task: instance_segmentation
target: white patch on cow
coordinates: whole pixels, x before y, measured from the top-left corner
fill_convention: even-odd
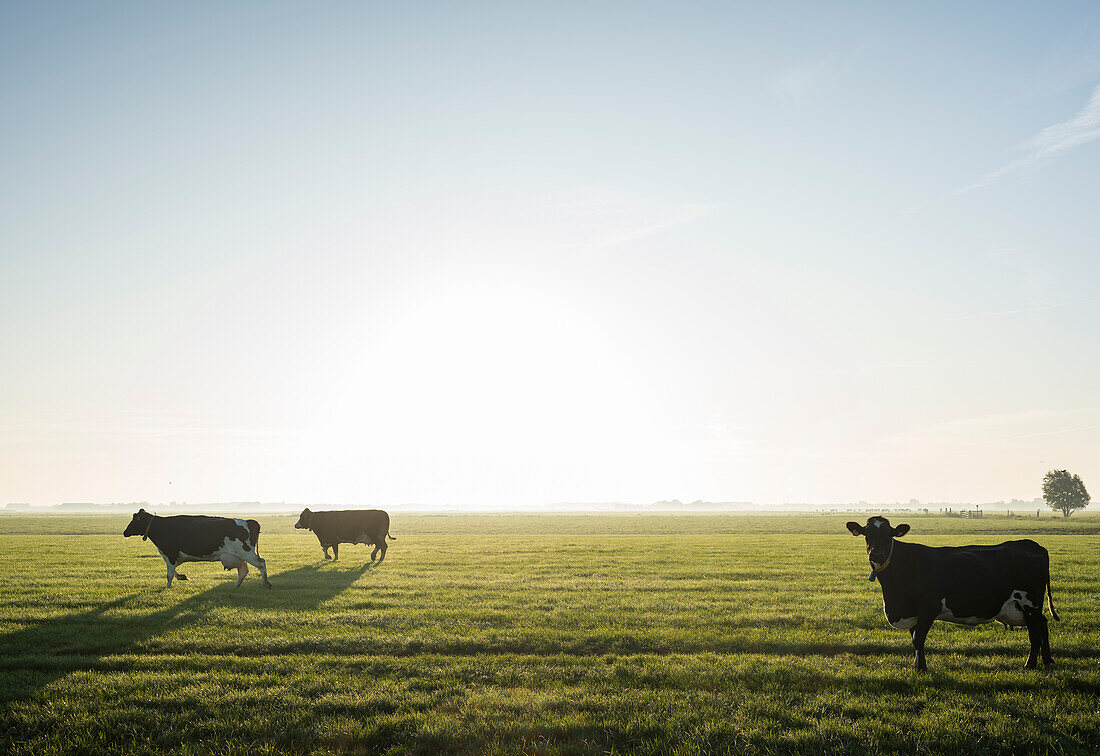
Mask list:
[[[908,630],[915,626],[917,618],[915,616],[911,617],[903,617],[896,620],[891,620],[889,614],[884,595],[883,602],[883,610],[887,620],[892,627],[902,630]]]
[[[241,541],[235,538],[225,537],[222,546],[213,552],[205,555],[189,554],[181,551],[177,563],[204,561],[220,561],[224,563],[227,558],[233,560],[233,566],[242,561],[247,561],[252,549],[245,550],[244,545]]]
[[[890,621],[888,617],[889,624],[900,630],[909,630],[914,627],[918,619],[915,617],[909,617],[901,618],[895,621]]]
[[[165,562],[167,571],[167,587],[171,588],[171,584],[175,575],[175,566],[162,551],[158,550],[158,551]]]
[[[264,585],[270,587],[267,576],[266,563],[256,552],[251,543],[246,550],[246,544],[237,538],[225,537],[222,545],[212,553],[204,555],[197,555],[180,552],[176,562],[177,565],[186,562],[207,562],[220,561],[225,569],[237,568],[239,574],[238,587],[247,573],[247,564],[257,567],[260,571]],[[240,526],[245,527],[243,520],[235,520]]]
[[[1025,616],[1022,607],[1035,608],[1035,604],[1028,599],[1025,591],[1019,590],[1014,590],[1010,596],[1004,603],[994,619],[1010,626],[1026,626]]]
[[[936,618],[938,620],[969,626],[987,624],[998,621],[1011,626],[1026,626],[1023,608],[1035,608],[1035,604],[1028,599],[1025,591],[1015,589],[995,616],[987,618],[973,616],[967,617],[957,617],[946,604],[946,598],[941,599],[941,609]],[[917,617],[904,617],[892,622],[887,616],[889,624],[897,629],[908,630],[915,626]]]
[[[970,617],[958,617],[946,606],[946,598],[941,599],[941,610],[935,619],[958,624],[972,626],[994,622],[994,618],[984,618],[972,616]]]
[[[234,522],[243,529],[245,534],[245,540],[251,542],[251,532],[249,528],[246,520],[234,518]]]

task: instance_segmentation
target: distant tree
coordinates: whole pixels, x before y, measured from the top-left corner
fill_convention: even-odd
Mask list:
[[[1044,477],[1042,488],[1044,500],[1050,508],[1061,511],[1066,518],[1076,510],[1086,507],[1090,501],[1089,495],[1080,477],[1065,470],[1049,470]]]

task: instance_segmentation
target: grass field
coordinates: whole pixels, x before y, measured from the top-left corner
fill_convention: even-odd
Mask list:
[[[1100,749],[1100,520],[951,519],[914,515],[892,517],[914,526],[907,540],[936,545],[991,543],[1028,534],[1051,552],[1054,600],[1064,621],[1051,624],[1052,670],[1023,671],[1028,636],[993,625],[971,629],[936,623],[929,637],[929,673],[914,673],[908,633],[886,626],[878,585],[870,583],[862,542],[844,531],[845,515],[731,516],[404,516],[393,512],[390,555],[380,567],[367,567],[368,547],[344,547],[340,563],[324,563],[315,537],[293,529],[294,518],[262,517],[261,553],[268,561],[273,591],[262,590],[255,570],[239,590],[218,564],[189,565],[189,581],[164,589],[164,564],[150,542],[120,537],[128,517],[0,517],[0,752],[334,753],[713,753],[1092,753]]]

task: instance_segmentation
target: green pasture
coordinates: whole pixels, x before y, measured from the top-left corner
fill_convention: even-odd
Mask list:
[[[343,547],[339,563],[324,562],[315,537],[293,529],[294,517],[262,516],[261,554],[267,559],[273,590],[264,591],[254,570],[239,590],[216,562],[184,567],[191,580],[164,589],[164,564],[150,542],[120,537],[128,517],[0,517],[0,752],[7,753],[671,753],[1096,753],[1100,746],[1100,517],[945,519],[914,514],[891,517],[914,526],[907,540],[937,545],[989,543],[1027,535],[1051,551],[1054,601],[1064,621],[1050,624],[1055,667],[1026,672],[1027,633],[991,625],[972,629],[936,623],[928,639],[928,673],[914,673],[908,633],[886,626],[878,584],[869,583],[863,544],[843,530],[850,515],[405,515],[393,510],[389,554],[382,566],[368,567],[369,547]]]

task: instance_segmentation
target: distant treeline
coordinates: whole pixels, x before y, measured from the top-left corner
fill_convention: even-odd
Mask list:
[[[942,511],[993,510],[1026,511],[1032,509],[1048,509],[1042,497],[1029,500],[1016,499],[975,504],[954,502],[921,502],[914,499],[907,502],[847,502],[824,504],[791,502],[780,505],[762,505],[741,501],[696,501],[663,500],[647,504],[616,502],[560,502],[531,507],[489,508],[403,504],[386,506],[390,511],[413,513],[495,511],[564,512],[716,512],[728,511],[755,512],[779,511],[798,512],[937,512]],[[242,501],[189,504],[185,502],[154,503],[139,501],[108,503],[70,502],[53,505],[33,505],[26,503],[10,503],[0,507],[0,514],[129,514],[143,508],[163,515],[196,513],[298,513],[306,506],[315,509],[342,509],[347,507],[316,503]]]

